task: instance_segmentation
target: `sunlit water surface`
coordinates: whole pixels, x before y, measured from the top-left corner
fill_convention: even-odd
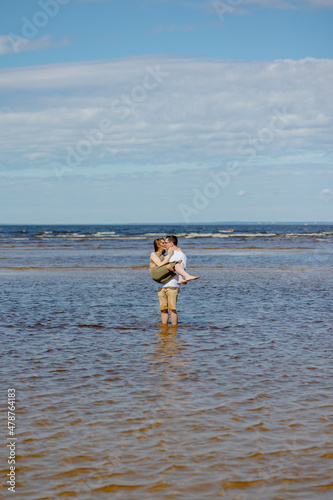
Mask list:
[[[3,238],[0,255],[1,385],[5,400],[8,387],[15,387],[17,394],[17,484],[15,498],[29,500],[63,498],[132,500],[183,499],[302,500],[331,499],[333,494],[332,311],[332,288],[333,284],[331,236],[312,236],[297,242],[292,238],[229,239],[185,238],[180,243],[201,276],[200,280],[184,286],[179,297],[179,326],[164,328],[160,326],[157,290],[145,266],[153,237],[129,240],[96,241],[89,238],[80,243],[64,237],[61,242],[21,239],[12,234]],[[0,464],[4,478],[8,471],[5,457]],[[4,479],[1,492],[9,498]]]

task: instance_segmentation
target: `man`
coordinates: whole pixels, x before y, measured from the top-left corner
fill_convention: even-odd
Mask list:
[[[162,324],[167,325],[169,317],[168,311],[170,311],[171,323],[174,327],[178,322],[178,317],[176,307],[179,289],[178,279],[177,275],[158,289],[158,296],[160,304]],[[173,235],[170,235],[165,238],[166,249],[173,251],[172,255],[169,262],[179,261],[181,260],[184,266],[184,269],[186,269],[187,260],[186,256],[177,245],[178,245],[178,241],[177,237]]]

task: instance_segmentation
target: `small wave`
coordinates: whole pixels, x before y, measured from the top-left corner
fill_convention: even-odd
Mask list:
[[[333,236],[333,232],[307,233],[258,233],[260,232],[252,233],[238,233],[234,231],[232,232],[219,230],[219,233],[201,233],[195,232],[178,234],[177,236],[187,239],[204,238],[274,238],[281,237],[279,238],[302,237],[320,237],[318,238]]]
[[[314,237],[333,236],[333,232],[323,232],[319,233],[289,233],[283,234],[283,236],[288,237],[297,237],[301,236]]]
[[[242,238],[267,237],[274,237],[279,236],[275,233],[237,233],[228,231],[224,232],[220,232],[216,233],[195,233],[197,232],[189,233],[184,233],[177,236],[187,239],[202,238],[228,238],[232,237],[233,238],[237,237]]]
[[[226,234],[216,233],[204,233],[190,232],[192,233],[188,233],[178,234],[178,237],[182,237],[186,239],[203,238],[222,238],[230,236]]]
[[[59,234],[55,235],[56,237],[61,238],[87,238],[87,235],[85,234],[72,233],[70,234]]]
[[[15,238],[10,238],[10,241],[22,241],[23,239],[23,237],[19,237]]]
[[[292,232],[288,233],[258,232],[237,232],[237,229],[221,229],[214,232],[202,232],[196,231],[176,233],[179,238],[189,239],[210,238],[214,239],[229,238],[249,239],[258,238],[274,238],[287,239],[300,238],[325,239],[333,236],[333,231],[311,232]],[[67,231],[44,231],[40,233],[31,234],[25,233],[18,237],[11,237],[10,241],[22,241],[23,238],[30,237],[37,238],[41,240],[55,238],[81,241],[84,240],[93,240],[98,241],[107,240],[111,241],[116,240],[146,240],[156,238],[160,233],[139,233],[135,234],[117,233],[113,231],[79,232]]]
[[[109,231],[111,232],[102,232],[92,233],[92,236],[102,236],[100,235],[105,236],[105,235],[114,236],[115,234],[115,232],[113,231]]]

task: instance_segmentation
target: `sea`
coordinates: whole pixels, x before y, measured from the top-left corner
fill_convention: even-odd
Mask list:
[[[209,223],[205,224],[59,225],[0,225],[0,302],[2,434],[0,497],[33,500],[72,498],[87,500],[195,500],[212,499],[235,500],[331,500],[333,496],[333,395],[332,362],[333,334],[333,224],[283,224]],[[154,238],[177,234],[180,247],[188,258],[188,271],[201,277],[181,287],[178,302],[179,326],[161,326],[156,284],[150,277],[148,266]]]

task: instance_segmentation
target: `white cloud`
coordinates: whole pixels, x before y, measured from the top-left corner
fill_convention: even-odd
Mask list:
[[[12,53],[17,53],[44,49],[54,47],[71,45],[70,44],[69,40],[65,38],[58,42],[54,41],[51,37],[47,35],[35,40],[29,39],[23,37],[19,37],[12,35],[0,35],[0,56]]]
[[[113,2],[115,0],[76,0],[74,1],[78,4],[83,3],[96,3],[111,2],[109,1]]]
[[[312,7],[318,9],[333,9],[333,0],[295,0],[295,4],[300,8],[305,7]]]
[[[199,3],[189,2],[187,5],[191,8],[202,8],[213,14],[217,14],[223,21],[225,16],[230,15],[237,15],[246,14],[249,10],[245,8],[258,7],[276,9],[333,9],[333,0],[240,0],[236,2],[229,0],[207,0],[209,1]]]
[[[82,157],[79,167],[108,166],[110,172],[118,171],[122,164],[131,163],[142,168],[158,169],[162,165],[175,165],[181,162],[199,165],[203,168],[217,166],[231,158],[236,158],[259,166],[263,157],[267,166],[297,154],[298,163],[307,161],[314,155],[327,163],[331,157],[332,117],[331,82],[333,78],[333,61],[312,59],[265,62],[231,62],[162,56],[149,56],[115,60],[5,69],[0,72],[0,130],[2,138],[2,169],[15,168],[48,168],[53,161],[64,162],[69,150],[74,151],[94,130],[90,152]],[[99,141],[97,130],[104,120],[112,120],[114,128]],[[145,90],[143,82],[151,88],[157,83],[146,68],[156,71],[157,65],[165,75],[154,90]]]
[[[325,190],[324,188],[320,194],[325,197],[332,197],[333,195],[333,191],[330,189],[326,188]]]
[[[257,6],[275,9],[300,9],[312,7],[315,8],[333,9],[333,0],[239,0],[239,7],[246,5],[257,5]],[[220,3],[230,4],[230,6],[234,6],[237,8],[236,2],[231,2],[227,0],[222,0]]]
[[[237,194],[237,196],[241,196],[240,197],[245,195],[245,191],[244,190],[240,190]]]
[[[262,7],[266,7],[274,9],[292,9],[297,7],[298,6],[294,4],[297,4],[301,2],[295,2],[287,0],[242,0],[241,4],[242,3],[252,5],[257,5]]]

